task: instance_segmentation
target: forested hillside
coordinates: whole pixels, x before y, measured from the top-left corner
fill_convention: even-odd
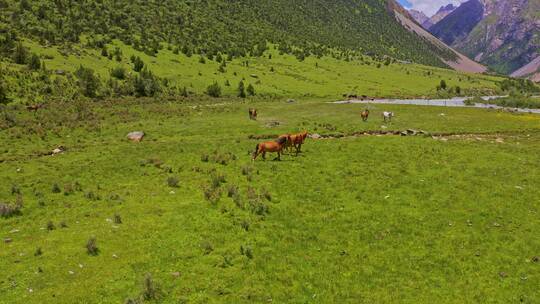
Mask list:
[[[278,44],[282,52],[294,54],[300,59],[310,55],[328,54],[336,50],[347,51],[359,51],[365,54],[384,55],[425,64],[443,66],[438,57],[453,57],[451,53],[442,51],[401,27],[387,10],[385,0],[354,1],[350,0],[327,1],[321,0],[255,0],[233,1],[214,0],[202,1],[179,1],[175,0],[155,1],[129,1],[125,0],[85,1],[58,0],[52,1],[16,1],[0,0],[1,13],[0,17],[2,38],[7,48],[11,45],[6,39],[23,36],[34,38],[42,43],[68,46],[73,43],[79,43],[83,34],[89,37],[84,42],[87,46],[99,48],[112,39],[116,38],[151,55],[157,54],[163,45],[159,43],[168,42],[186,54],[203,54],[211,58],[219,53],[232,56],[259,55],[266,49],[266,41]],[[4,46],[3,53],[7,51]]]

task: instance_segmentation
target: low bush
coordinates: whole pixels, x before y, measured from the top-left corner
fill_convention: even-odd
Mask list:
[[[174,176],[170,176],[172,177],[168,177],[167,182],[168,186],[174,188],[178,188],[179,186],[179,178]]]
[[[89,255],[96,256],[99,254],[99,250],[97,246],[97,241],[95,237],[92,237],[87,241],[86,246],[87,252]]]
[[[22,207],[22,202],[18,202],[14,204],[2,203],[0,203],[0,217],[4,218],[8,218],[14,216],[22,214],[21,210],[23,206]]]

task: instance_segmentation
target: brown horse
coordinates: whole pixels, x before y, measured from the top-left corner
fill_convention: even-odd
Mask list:
[[[258,156],[258,155],[262,154],[262,157],[265,161],[265,157],[267,152],[273,152],[278,154],[277,158],[275,159],[280,160],[281,160],[280,156],[288,141],[290,141],[290,136],[287,135],[279,137],[276,141],[270,141],[257,144],[256,148],[253,154],[252,160],[254,161]]]
[[[250,108],[248,112],[249,114],[249,118],[252,120],[257,120],[257,109],[251,108]]]
[[[296,149],[296,155],[301,152],[301,147],[308,135],[308,133],[307,131],[303,131],[305,132],[290,135],[291,143]]]
[[[30,111],[36,112],[43,107],[43,104],[35,104],[33,105],[27,105],[26,108],[29,112]]]
[[[361,114],[362,119],[364,122],[368,120],[370,112],[368,109],[365,109]]]
[[[278,137],[278,140],[285,137],[286,141],[284,145],[283,150],[287,150],[289,153],[292,152],[293,143],[292,139],[291,134],[283,134]]]

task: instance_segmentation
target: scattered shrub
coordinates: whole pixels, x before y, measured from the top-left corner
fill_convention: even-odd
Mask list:
[[[90,255],[94,256],[98,255],[99,251],[98,247],[97,246],[97,241],[95,237],[91,237],[87,242],[86,245],[87,253]]]
[[[0,217],[4,218],[8,218],[14,216],[22,214],[21,210],[23,206],[21,201],[19,200],[18,202],[14,204],[0,203]]]
[[[232,198],[233,197],[238,194],[238,187],[235,185],[231,185],[228,187],[228,191],[227,193],[228,197]]]
[[[216,98],[221,97],[222,92],[221,91],[221,86],[216,82],[215,82],[206,88],[206,94],[212,97]]]
[[[216,205],[219,201],[221,197],[221,190],[220,188],[208,187],[204,189],[204,195],[205,199],[214,205]]]
[[[41,248],[39,247],[38,247],[35,252],[34,255],[35,256],[41,256],[43,253]]]
[[[235,192],[232,197],[233,201],[238,208],[242,209],[246,208],[245,207],[240,194],[239,192]]]
[[[204,162],[208,162],[209,160],[209,156],[208,154],[205,154],[201,155],[201,161]]]
[[[253,96],[255,96],[255,90],[252,84],[249,84],[246,91],[248,95]]]
[[[122,224],[122,220],[120,215],[119,214],[115,214],[114,217],[114,223],[117,224]]]
[[[138,72],[142,71],[145,65],[141,58],[137,56],[138,57],[132,57],[132,62],[134,65],[134,71]]]
[[[251,174],[251,173],[253,170],[253,168],[249,166],[243,166],[242,169],[242,175],[246,176],[250,174]]]
[[[60,222],[60,228],[67,228],[68,227],[65,221],[61,221],[63,222]]]
[[[20,189],[17,185],[13,184],[11,188],[11,194],[14,195],[16,194],[19,195],[21,194],[21,190]]]
[[[168,176],[167,183],[169,187],[178,188],[179,186],[179,179],[176,177],[169,177]]]
[[[100,198],[98,194],[97,196],[94,192],[90,191],[85,194],[85,197],[89,200],[95,201],[100,200]]]
[[[240,249],[240,253],[245,256],[249,259],[251,259],[253,258],[253,254],[252,250],[250,246],[246,246],[246,247],[241,246]]]
[[[74,188],[72,184],[70,183],[68,183],[64,185],[64,189],[63,191],[64,195],[68,196],[69,195],[73,194],[74,190]]]
[[[447,84],[445,80],[441,80],[440,83],[439,87],[441,88],[439,89],[446,90],[447,88]]]
[[[249,231],[250,225],[248,221],[246,220],[242,220],[242,222],[240,224],[242,228],[246,231]]]
[[[201,243],[201,248],[203,249],[204,255],[207,255],[211,253],[214,249],[211,243],[207,241],[205,241]]]
[[[46,226],[47,230],[52,231],[53,229],[54,231],[56,227],[55,226],[53,222],[52,221],[48,221]]]
[[[270,192],[267,190],[265,189],[261,192],[264,194],[262,194],[265,199],[270,202],[271,200],[272,202],[272,196]]]
[[[81,92],[84,96],[91,98],[97,97],[97,92],[101,84],[99,79],[91,68],[86,68],[81,65],[75,73],[79,81],[78,81]]]
[[[147,273],[144,278],[143,283],[142,298],[145,300],[153,300],[157,299],[158,291],[155,284],[151,274]]]
[[[120,80],[124,80],[126,77],[126,71],[124,67],[119,66],[112,69],[110,73],[111,77],[113,77]]]
[[[30,69],[35,71],[40,69],[41,67],[41,61],[38,55],[36,54],[32,54],[28,63],[28,66]]]
[[[59,185],[55,183],[54,185],[53,183],[52,192],[54,193],[58,193],[62,192],[62,191],[59,186]]]
[[[247,94],[246,96],[245,86],[243,81],[240,81],[238,87],[238,97],[245,98],[246,98]]]
[[[211,184],[213,188],[217,188],[221,186],[220,185],[226,182],[226,179],[224,175],[216,173],[217,174],[213,174],[211,178]]]

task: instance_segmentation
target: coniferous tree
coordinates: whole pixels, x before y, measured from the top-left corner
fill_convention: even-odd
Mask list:
[[[28,51],[23,45],[20,41],[19,43],[17,43],[14,54],[14,59],[15,63],[20,64],[26,64],[28,60]]]
[[[32,54],[32,55],[30,58],[28,65],[31,70],[39,70],[41,67],[41,61],[38,55],[36,54]]]
[[[214,83],[207,87],[206,92],[207,95],[217,98],[217,97],[221,97],[221,89],[220,85],[216,82],[214,82]]]
[[[137,56],[138,57],[135,57],[133,61],[134,65],[134,71],[139,72],[141,72],[143,69],[145,65],[141,58]]]
[[[2,79],[0,79],[0,104],[5,104],[9,102],[9,99],[7,95],[7,90]]]
[[[79,86],[83,95],[90,98],[94,98],[97,97],[97,92],[100,86],[100,82],[92,69],[84,67],[81,65],[75,73],[79,81]]]
[[[246,94],[244,82],[242,81],[240,81],[238,87],[238,97],[245,98],[246,98]]]
[[[440,83],[440,87],[442,90],[446,90],[447,88],[447,84],[445,80],[441,80]]]
[[[255,90],[252,84],[249,84],[247,88],[247,91],[248,95],[253,96],[255,95]]]

